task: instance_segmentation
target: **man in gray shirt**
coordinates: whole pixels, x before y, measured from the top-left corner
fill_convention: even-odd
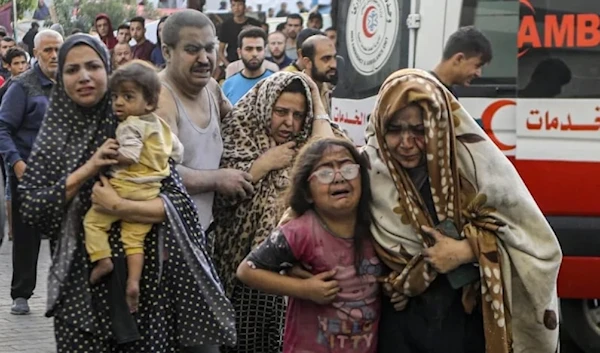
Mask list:
[[[216,34],[214,26],[207,16],[197,11],[185,10],[172,15],[164,24],[162,44],[166,67],[159,75],[163,85],[156,114],[167,121],[184,146],[184,154],[183,163],[178,166],[184,185],[198,208],[200,222],[205,230],[209,230],[213,219],[212,214],[213,201],[215,192],[224,194],[245,196],[253,191],[251,174],[233,169],[219,169],[223,146],[220,130],[220,122],[229,112],[232,107],[216,81],[211,77],[217,61]]]
[[[287,16],[285,28],[287,37],[286,46],[286,55],[290,58],[294,60],[298,58],[297,53],[297,45],[296,41],[298,35],[302,29],[303,25],[303,18],[298,14],[291,14]]]

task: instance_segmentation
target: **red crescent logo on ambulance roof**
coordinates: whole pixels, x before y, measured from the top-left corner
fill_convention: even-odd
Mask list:
[[[505,151],[513,150],[517,145],[507,145],[501,142],[497,137],[494,132],[492,128],[492,121],[497,112],[503,107],[508,106],[516,105],[516,101],[510,100],[505,99],[503,100],[499,100],[491,104],[486,108],[482,114],[482,121],[484,129],[490,138],[497,146],[500,150]]]
[[[371,5],[365,9],[362,21],[362,27],[364,35],[368,38],[374,37],[378,24],[378,14],[376,10],[375,6]]]

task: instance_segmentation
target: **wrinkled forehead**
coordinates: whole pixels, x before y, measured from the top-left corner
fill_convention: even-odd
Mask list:
[[[325,149],[319,162],[315,165],[315,169],[324,166],[332,166],[338,164],[351,163],[356,162],[353,156],[348,149],[343,146],[337,145],[330,145]]]
[[[424,116],[424,112],[422,108],[416,103],[412,103],[394,112],[388,121],[388,125],[418,125],[423,124]]]
[[[131,52],[131,47],[128,45],[124,45],[120,44],[116,46],[115,46],[114,50],[115,54]]]
[[[331,40],[329,38],[325,37],[317,42],[315,48],[315,56],[318,57],[331,56],[335,56],[337,53],[335,46]]]
[[[208,25],[201,28],[193,27],[184,27],[180,29],[179,34],[179,43],[185,45],[189,45],[187,44],[202,46],[212,45],[217,43],[217,39],[212,26]]]

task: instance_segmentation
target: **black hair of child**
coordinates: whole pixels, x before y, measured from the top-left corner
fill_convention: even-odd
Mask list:
[[[142,92],[145,101],[156,109],[161,90],[161,83],[156,71],[156,68],[146,61],[140,60],[133,60],[114,71],[110,78],[109,89],[114,92],[125,82],[130,82],[135,84]]]

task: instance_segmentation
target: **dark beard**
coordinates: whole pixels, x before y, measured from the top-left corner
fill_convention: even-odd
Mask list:
[[[284,58],[285,54],[285,52],[282,52],[279,56],[276,56],[272,53],[271,52],[271,57],[275,60],[282,60],[280,59]]]
[[[242,61],[245,68],[250,71],[255,71],[261,68],[264,61],[264,59],[259,61],[257,64],[253,64],[246,60],[242,58]]]
[[[338,81],[338,79],[337,70],[335,75],[330,77],[326,76],[328,75],[317,70],[316,65],[315,67],[314,63],[311,69],[311,75],[313,79],[319,82],[328,82],[335,86]]]

